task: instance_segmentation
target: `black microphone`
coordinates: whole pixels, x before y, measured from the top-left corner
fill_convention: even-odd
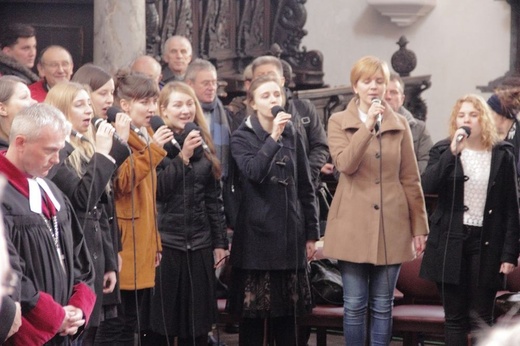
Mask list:
[[[84,142],[86,142],[90,143],[90,142],[85,136],[73,129],[71,129],[71,131],[70,136],[75,137],[80,140]]]
[[[107,121],[111,123],[113,123],[116,121],[116,117],[117,113],[119,113],[123,112],[122,110],[117,107],[113,106],[107,109]],[[132,124],[130,122],[130,129],[139,135],[144,137],[140,130]]]
[[[186,135],[193,130],[201,131],[200,130],[200,129],[195,123],[191,122],[185,124],[184,131],[186,134]],[[202,148],[209,154],[211,154],[211,152],[208,146],[205,142],[203,138],[201,136],[202,144]]]
[[[382,115],[383,114],[379,113],[377,118],[375,128],[376,132],[380,130],[382,119]],[[373,98],[371,101],[372,104],[376,104],[380,105],[381,104],[381,100],[378,98]]]
[[[282,107],[278,105],[271,107],[271,113],[275,119],[280,112],[285,112],[285,109]],[[290,120],[286,123],[285,127],[287,127],[291,132],[292,130],[292,124]]]
[[[164,149],[169,153],[171,157],[174,157],[178,155],[178,154],[181,150],[181,148],[179,144],[174,137],[172,140],[164,145]],[[152,128],[154,132],[158,130],[161,126],[165,125],[163,119],[159,116],[156,115],[151,117],[150,123]]]
[[[276,105],[271,108],[271,112],[273,116],[274,117],[275,117],[281,112],[285,112],[284,108],[280,106]]]
[[[96,117],[91,118],[91,122],[97,130],[102,122],[105,121],[104,119]],[[127,145],[126,141],[125,141],[115,132],[114,131],[113,137],[122,144]]]
[[[471,132],[471,128],[467,126],[461,126],[460,129],[463,129],[466,133],[468,135],[464,136],[463,134],[459,134],[456,139],[456,142],[461,142],[465,137],[468,138],[470,137]]]

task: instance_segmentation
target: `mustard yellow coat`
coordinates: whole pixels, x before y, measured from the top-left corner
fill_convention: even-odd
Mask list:
[[[155,281],[155,255],[162,250],[160,237],[156,225],[156,188],[157,184],[156,167],[166,155],[166,151],[150,141],[149,145],[143,142],[135,132],[131,131],[128,143],[133,153],[120,167],[114,182],[115,202],[117,216],[122,238],[122,249],[120,253],[123,262],[120,277],[120,289],[125,290],[130,290],[154,287]],[[137,276],[134,276],[134,260],[136,263]],[[134,259],[134,244],[136,244],[136,254]],[[135,277],[137,285],[135,287],[134,278]],[[149,130],[150,138],[153,133]],[[134,229],[135,231],[135,243],[134,240]]]
[[[381,128],[381,154],[378,138],[368,130],[359,117],[357,102],[353,99],[348,105],[346,110],[332,115],[328,124],[328,137],[331,156],[340,176],[338,184],[328,216],[324,242],[324,254],[328,257],[358,263],[369,263],[379,265],[400,263],[413,259],[413,236],[428,234],[427,216],[418,168],[414,152],[410,128],[405,118],[394,113],[387,104]],[[383,166],[380,175],[380,162]]]

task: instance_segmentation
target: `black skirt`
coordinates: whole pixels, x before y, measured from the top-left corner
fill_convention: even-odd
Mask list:
[[[150,324],[153,331],[162,335],[176,336],[183,338],[205,335],[209,332],[216,321],[217,307],[215,292],[215,279],[213,250],[209,248],[193,251],[184,252],[163,246],[161,265],[156,270],[156,284],[151,301]]]
[[[310,285],[307,273],[304,269],[296,271],[292,270],[245,270],[237,268],[232,268],[232,275],[230,291],[226,308],[229,313],[245,318],[261,318],[291,316],[301,316],[311,312],[312,308],[312,301]]]

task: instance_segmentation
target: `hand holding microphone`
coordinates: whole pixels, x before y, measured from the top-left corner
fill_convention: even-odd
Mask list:
[[[180,144],[176,141],[175,137],[172,137],[171,141],[166,143],[165,143],[163,148],[168,152],[168,157],[172,158],[176,157],[181,150]],[[163,126],[166,126],[162,118],[161,117],[156,115],[151,118],[150,123],[151,126],[155,133],[160,128]]]
[[[107,121],[111,123],[115,123],[116,122],[117,114],[120,113],[124,113],[122,110],[117,107],[112,106],[107,109]],[[143,135],[139,129],[134,125],[130,123],[130,129],[136,133],[140,136],[144,136]]]
[[[380,99],[376,97],[371,100],[371,106],[368,111],[368,118],[366,124],[367,128],[371,131],[373,129],[377,132],[381,129],[382,115],[383,111],[384,113],[385,107],[382,103],[381,99]],[[371,120],[374,121],[375,119],[375,122],[371,122]]]
[[[467,138],[470,137],[471,132],[471,128],[467,126],[462,126],[458,129],[457,129],[454,135],[450,148],[453,155],[458,155],[465,147],[465,143]]]
[[[291,125],[290,121],[292,117],[291,114],[286,113],[283,107],[277,105],[271,108],[271,113],[274,117],[273,122],[273,128],[271,136],[277,142],[286,127],[290,129]]]

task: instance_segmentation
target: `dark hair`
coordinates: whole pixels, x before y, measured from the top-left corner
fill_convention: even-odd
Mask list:
[[[92,91],[96,91],[112,79],[112,76],[102,68],[98,66],[91,63],[87,63],[79,68],[76,72],[71,79],[71,81],[76,82],[83,84],[89,85]]]
[[[7,25],[1,33],[0,38],[0,48],[11,47],[16,44],[19,38],[28,38],[36,36],[35,28],[27,24],[19,23],[12,23]]]
[[[159,97],[159,90],[157,82],[151,78],[143,74],[135,72],[131,72],[127,69],[120,69],[114,78],[115,82],[115,90],[114,95],[116,104],[117,103],[118,105],[121,99],[130,100],[138,100],[153,97]]]

